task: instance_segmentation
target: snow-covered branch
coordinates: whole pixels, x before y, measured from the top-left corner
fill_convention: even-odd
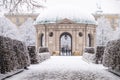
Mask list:
[[[26,22],[22,24],[19,28],[20,32],[22,35],[21,34],[23,41],[24,42],[25,42],[27,46],[35,45],[35,40],[36,42],[35,37],[36,32],[35,34],[36,31],[35,28],[33,24],[33,20],[30,18],[28,18]]]
[[[98,22],[98,26],[96,31],[97,33],[96,37],[97,39],[97,45],[104,45],[110,40],[111,40],[112,37],[111,37],[113,34],[113,30],[111,26],[109,21],[104,17],[100,17],[97,21]]]
[[[19,32],[17,28],[10,20],[3,16],[1,17],[0,18],[0,35],[2,36],[9,37],[13,39],[21,40],[21,38]]]
[[[46,1],[44,0],[0,0],[0,6],[2,10],[3,8],[4,12],[6,9],[6,12],[13,13],[21,13],[25,11],[28,12],[33,12],[37,7],[37,9],[40,8],[44,8],[44,4],[42,4]]]

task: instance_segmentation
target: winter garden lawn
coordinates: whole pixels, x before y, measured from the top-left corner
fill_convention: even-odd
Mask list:
[[[8,80],[120,80],[120,77],[117,76],[107,71],[107,68],[104,67],[100,64],[94,64],[87,61],[80,56],[52,56],[51,58],[43,62],[38,64],[32,65],[29,67],[29,70],[25,70],[25,71],[12,77],[7,79]]]

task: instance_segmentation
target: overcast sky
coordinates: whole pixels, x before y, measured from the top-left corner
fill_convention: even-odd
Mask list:
[[[94,13],[97,9],[97,5],[96,7],[97,3],[99,7],[100,5],[104,13],[120,13],[120,0],[47,0],[46,3],[47,8],[56,7],[57,9],[57,6],[67,7],[71,7],[75,6],[73,7],[77,6],[80,10],[81,8],[81,11],[83,11],[87,13]]]

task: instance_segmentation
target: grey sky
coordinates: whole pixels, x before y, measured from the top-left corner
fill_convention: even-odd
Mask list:
[[[104,13],[120,13],[120,0],[48,0],[46,1],[46,5],[48,8],[52,7],[56,7],[57,9],[57,6],[62,6],[67,7],[67,5],[71,5],[71,7],[74,6],[76,6],[80,8],[82,12],[83,11],[89,13],[94,13],[97,9],[96,3],[97,4],[98,2],[99,7],[100,5]]]

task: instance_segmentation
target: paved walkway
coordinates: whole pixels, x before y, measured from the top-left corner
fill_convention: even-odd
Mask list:
[[[81,58],[83,57],[77,56],[55,56],[53,57],[52,55],[51,59],[49,59],[39,64],[33,65],[32,64],[29,68],[29,70],[26,70],[23,72],[8,79],[6,80],[120,80],[120,78],[117,76],[107,71],[102,65],[98,65],[90,63],[88,63]]]

